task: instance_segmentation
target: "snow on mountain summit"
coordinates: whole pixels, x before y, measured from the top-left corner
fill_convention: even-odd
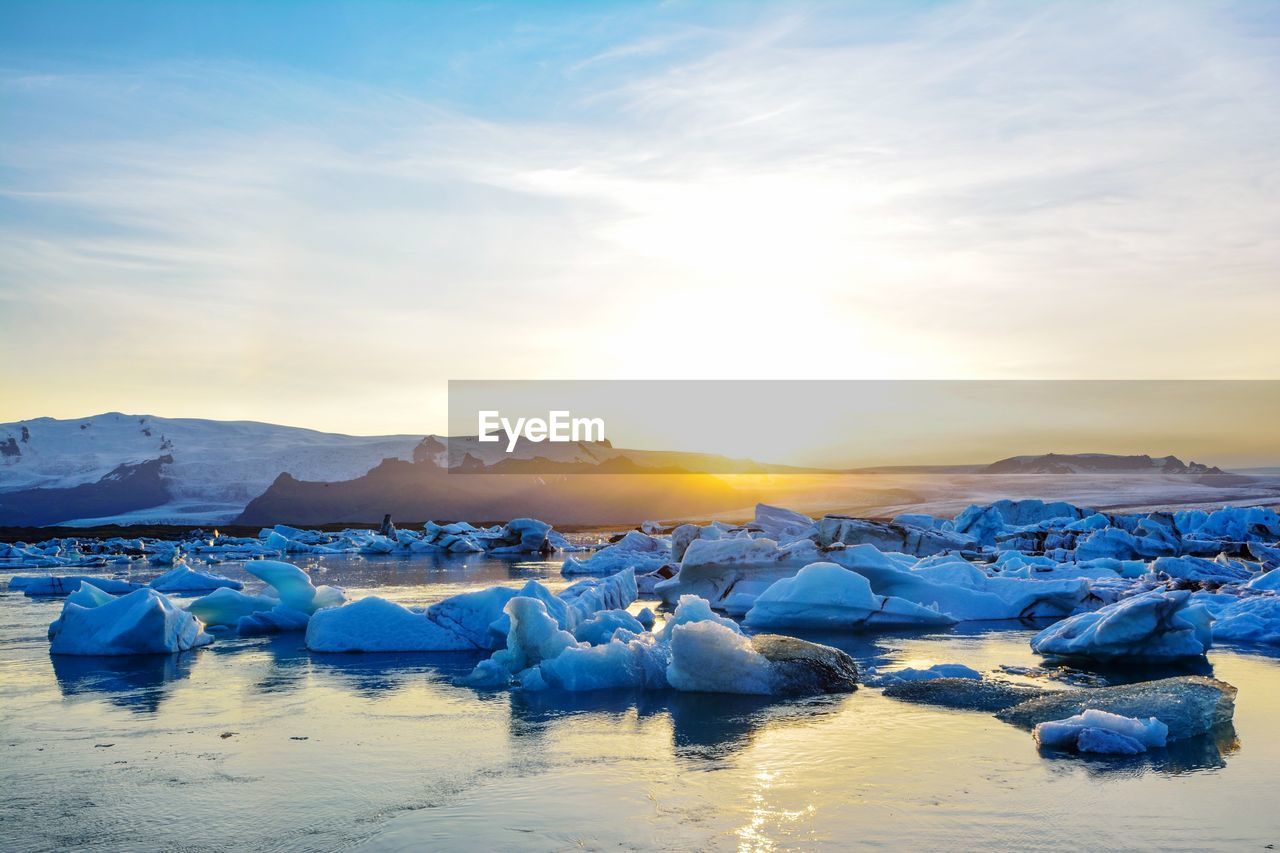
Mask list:
[[[285,471],[300,479],[334,481],[359,477],[386,458],[413,459],[413,450],[423,439],[422,435],[351,436],[256,422],[154,417],[112,412],[81,419],[43,418],[0,424],[0,493],[36,488],[68,488],[97,482],[121,467],[160,460],[160,475],[170,496],[169,505],[149,514],[159,519],[216,521],[232,517]]]

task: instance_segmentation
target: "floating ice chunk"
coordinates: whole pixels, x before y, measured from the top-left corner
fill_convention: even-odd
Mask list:
[[[1225,606],[1217,608],[1214,613],[1215,620],[1212,627],[1214,641],[1280,645],[1280,596],[1260,595],[1236,599]]]
[[[999,712],[996,716],[1007,722],[1030,729],[1039,723],[1061,719],[1095,709],[1127,717],[1154,717],[1168,727],[1168,740],[1175,740],[1202,735],[1231,722],[1237,690],[1231,684],[1200,676],[1182,676],[1134,684],[1049,692]]]
[[[478,648],[489,650],[500,648],[505,640],[505,632],[495,632],[489,627],[503,616],[506,603],[517,595],[517,590],[503,587],[493,587],[483,590],[458,594],[431,605],[427,610],[427,616],[433,621],[448,629],[457,633]]]
[[[671,639],[674,630],[677,626],[706,621],[718,624],[736,633],[741,633],[741,629],[733,620],[718,616],[712,610],[709,602],[695,595],[686,595],[681,597],[673,615],[664,625],[658,636],[660,640],[667,641]]]
[[[925,513],[902,513],[891,519],[891,523],[901,525],[946,531],[954,530],[954,522],[950,519],[939,518]]]
[[[484,690],[506,689],[511,686],[513,678],[512,673],[499,663],[491,659],[486,659],[479,662],[470,674],[455,679],[453,684]]]
[[[221,588],[188,604],[186,608],[208,626],[234,626],[243,618],[255,612],[269,610],[279,605],[279,600],[269,596],[248,594],[228,588]]]
[[[571,557],[566,560],[562,568],[562,575],[584,574],[605,574],[610,575],[629,568],[645,573],[652,571],[672,560],[671,547],[667,541],[634,530],[628,532],[621,540],[596,552],[586,559],[580,560]]]
[[[1250,542],[1247,547],[1254,560],[1260,562],[1264,571],[1268,572],[1280,567],[1280,547],[1267,546],[1257,542]]]
[[[641,609],[639,613],[635,617],[642,626],[645,631],[652,631],[656,621],[656,616],[650,608],[646,607]]]
[[[767,695],[795,695],[847,692],[857,688],[857,668],[852,658],[841,650],[792,638],[765,634],[749,638],[712,620],[681,624],[673,630],[670,644],[671,660],[666,673],[669,684],[680,691]]]
[[[238,620],[236,624],[236,632],[243,637],[261,636],[304,631],[307,627],[312,614],[278,603],[274,608],[252,612]]]
[[[527,554],[550,553],[552,549],[548,542],[548,535],[551,530],[551,525],[533,518],[517,518],[508,522],[497,535],[483,540],[489,551],[494,554],[511,553],[523,553]]]
[[[1231,561],[1224,558],[1212,560],[1189,556],[1187,557],[1162,557],[1155,560],[1151,566],[1151,571],[1158,574],[1162,573],[1172,578],[1191,581],[1225,583],[1242,583],[1251,579],[1254,571],[1244,564],[1236,561]]]
[[[1089,583],[1081,579],[1038,581],[1015,578],[989,577],[972,565],[962,561],[930,565],[914,572],[904,566],[904,555],[884,554],[868,544],[827,551],[825,558],[867,578],[875,594],[901,598],[947,615],[958,621],[1021,619],[1068,615],[1079,608],[1089,595]]]
[[[1101,558],[1110,558],[1122,560],[1142,559],[1146,560],[1175,555],[1179,549],[1178,542],[1169,534],[1160,537],[1150,536],[1137,536],[1121,528],[1110,527],[1096,530],[1076,541],[1075,556],[1077,561],[1086,561]]]
[[[238,590],[244,586],[240,581],[214,574],[196,571],[184,564],[179,564],[175,568],[151,581],[150,587],[162,592],[202,592],[222,588]]]
[[[101,591],[120,596],[141,588],[141,584],[109,578],[83,575],[69,575],[67,576],[36,576],[32,577],[14,576],[9,583],[9,589],[21,589],[27,597],[55,597],[68,595],[78,589],[82,583],[90,583]]]
[[[561,628],[571,631],[578,623],[580,614],[576,611],[572,611],[567,603],[560,597],[554,594],[543,584],[535,580],[530,580],[516,592],[514,597],[534,598],[542,602],[547,612]],[[490,626],[490,632],[506,637],[511,627],[510,617],[505,610]]]
[[[615,609],[624,609],[633,603],[638,595],[637,584],[634,570],[627,569],[605,578],[581,580],[567,587],[558,594],[558,598],[566,602],[570,609],[576,613],[576,617],[566,627],[570,628],[597,611]]]
[[[986,505],[971,505],[959,514],[954,521],[954,528],[957,532],[971,535],[981,544],[990,545],[995,544],[997,537],[1015,527],[1022,527],[1060,518],[1067,523],[1093,514],[1092,510],[1083,508],[1064,502],[1045,502],[1041,500],[1002,500]]]
[[[646,630],[642,623],[626,611],[621,609],[598,611],[576,627],[573,632],[575,638],[580,642],[585,642],[593,646],[608,642],[620,627],[637,634],[642,633]]]
[[[1146,751],[1146,746],[1139,741],[1120,733],[1111,730],[1091,727],[1081,730],[1076,740],[1075,747],[1078,752],[1085,753],[1132,755]]]
[[[868,675],[864,682],[872,686],[885,687],[891,684],[931,680],[943,678],[977,680],[982,680],[982,673],[967,666],[959,664],[936,664],[927,668],[905,668],[888,672],[880,672],[873,669],[874,676]]]
[[[310,614],[323,607],[335,606],[345,601],[345,594],[341,589],[329,586],[314,587],[308,574],[297,566],[284,562],[269,560],[247,562],[244,567],[246,571],[263,581],[274,590],[282,605],[288,609]]]
[[[548,688],[578,691],[625,688],[664,689],[668,687],[666,671],[671,659],[670,645],[660,642],[651,634],[627,636],[623,629],[613,641],[596,646],[567,648],[555,658],[542,662],[537,669],[538,679],[522,679],[523,689],[541,689]]]
[[[961,532],[899,524],[878,522],[865,519],[834,515],[827,515],[817,523],[815,538],[818,543],[824,546],[835,544],[856,545],[865,544],[874,546],[879,550],[922,556],[928,556],[951,551],[977,552],[981,550],[979,543],[972,537]]]
[[[1208,515],[1195,530],[1198,534],[1229,539],[1237,541],[1260,541],[1268,543],[1277,541],[1280,537],[1280,516],[1274,510],[1256,505],[1255,507],[1225,507]]]
[[[190,650],[213,641],[197,618],[173,603],[167,596],[150,589],[140,589],[90,608],[70,601],[64,603],[61,615],[50,627],[51,654],[102,655],[166,654]]]
[[[793,575],[804,566],[822,559],[815,543],[805,539],[780,547],[773,540],[765,538],[757,539],[732,538],[715,540],[699,539],[689,544],[676,577],[655,585],[654,591],[666,604],[675,603],[683,594],[697,595],[718,606],[723,605],[731,592],[740,596],[741,603],[738,610],[743,613],[750,609],[750,603],[776,580]]]
[[[1100,660],[1171,660],[1204,655],[1212,645],[1211,615],[1203,606],[1192,603],[1189,592],[1156,590],[1126,599],[1093,612],[1082,613],[1059,622],[1045,629],[1031,640],[1032,649],[1039,654]]]
[[[572,634],[560,628],[558,621],[549,614],[545,603],[540,599],[517,596],[508,601],[504,609],[511,619],[506,648],[495,652],[491,659],[515,675],[546,660],[553,659],[566,649],[577,646],[577,642]]]
[[[88,608],[96,607],[114,600],[115,596],[107,593],[90,583],[86,581],[81,583],[78,589],[67,597],[66,603],[71,603]]]
[[[750,639],[718,622],[708,620],[668,626],[672,656],[667,672],[667,679],[671,686],[684,691],[770,695],[773,691],[773,681],[769,661],[756,651]]]
[[[261,560],[247,562],[244,568],[250,574],[261,580],[273,589],[283,604],[298,610],[306,610],[311,607],[316,590],[307,573],[293,564],[271,560]]]
[[[1273,569],[1258,575],[1250,580],[1245,586],[1251,589],[1280,591],[1280,570]]]
[[[818,562],[804,567],[793,577],[778,580],[757,597],[743,624],[756,628],[785,628],[844,629],[858,626],[944,626],[954,624],[955,619],[901,598],[886,598],[874,594],[866,578],[834,563]]]
[[[377,596],[370,596],[340,607],[325,608],[314,614],[307,625],[305,643],[308,649],[321,652],[405,652],[475,650],[475,645],[457,633],[441,626],[423,614]]]
[[[1165,747],[1170,728],[1154,716],[1142,719],[1119,715],[1095,709],[1087,709],[1080,714],[1061,720],[1043,722],[1034,726],[1033,733],[1038,744],[1043,747],[1058,749],[1075,749],[1082,752],[1133,754],[1155,747]]]
[[[755,510],[755,516],[750,526],[759,531],[766,537],[784,545],[802,538],[808,538],[816,533],[816,527],[813,519],[805,515],[785,508],[758,503]]]

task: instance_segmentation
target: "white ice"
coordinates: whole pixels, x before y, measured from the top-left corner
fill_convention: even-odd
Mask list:
[[[1039,746],[1060,749],[1073,749],[1083,752],[1099,752],[1131,754],[1165,746],[1169,732],[1168,726],[1155,717],[1141,719],[1123,716],[1093,709],[1065,719],[1040,723],[1032,731]]]
[[[744,619],[744,625],[760,629],[798,628],[821,629],[846,629],[859,626],[947,626],[955,623],[954,619],[937,611],[900,598],[875,595],[866,578],[832,562],[817,562],[804,567],[794,577],[777,580],[760,595]]]
[[[168,593],[189,592],[204,592],[221,588],[227,588],[237,590],[242,589],[243,585],[240,581],[215,574],[197,571],[184,564],[179,564],[174,569],[152,580],[148,586],[159,591]]]
[[[308,649],[321,652],[401,652],[475,650],[476,646],[458,633],[439,625],[423,614],[377,596],[370,596],[343,606],[323,609],[312,615],[306,629],[305,644]]]
[[[213,641],[197,618],[179,607],[163,594],[151,589],[140,589],[98,605],[89,607],[70,601],[65,602],[60,617],[48,628],[52,654],[85,655],[104,655],[167,654],[190,650]]]
[[[1049,626],[1031,640],[1032,649],[1040,654],[1101,660],[1168,660],[1203,656],[1212,645],[1211,615],[1205,607],[1192,603],[1190,592],[1156,590],[1123,600],[1095,611],[1082,613]]]

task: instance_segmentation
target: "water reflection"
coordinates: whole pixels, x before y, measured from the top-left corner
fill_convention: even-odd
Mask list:
[[[1066,666],[1078,671],[1101,677],[1110,685],[1132,684],[1174,677],[1194,675],[1214,677],[1213,665],[1206,658],[1189,658],[1170,662],[1122,663],[1111,663],[1047,656],[1043,658],[1046,667]]]
[[[97,657],[58,655],[49,655],[57,685],[64,697],[95,696],[119,707],[141,714],[153,714],[170,694],[175,683],[188,678],[198,652],[189,652],[176,655],[148,655]]]
[[[634,714],[639,719],[667,716],[671,723],[673,752],[677,757],[711,759],[725,758],[750,746],[758,732],[765,727],[812,723],[814,719],[834,713],[842,707],[848,696],[826,696],[809,699],[784,699],[775,697],[666,691],[611,690],[576,693],[561,691],[510,692],[510,724],[512,738],[526,739],[546,735],[554,727],[577,714],[621,718]]]
[[[1226,766],[1226,757],[1240,750],[1240,743],[1233,725],[1228,723],[1203,736],[1172,741],[1164,749],[1153,749],[1146,753],[1130,756],[1090,755],[1040,748],[1041,757],[1051,761],[1070,763],[1063,770],[1082,770],[1091,777],[1133,777],[1149,772],[1173,775],[1208,770],[1216,770]]]
[[[304,651],[300,653],[308,660],[314,673],[330,679],[332,686],[372,699],[400,689],[408,684],[420,682],[424,677],[429,680],[449,684],[456,678],[467,675],[487,653],[473,652],[367,653],[361,654],[317,653]]]

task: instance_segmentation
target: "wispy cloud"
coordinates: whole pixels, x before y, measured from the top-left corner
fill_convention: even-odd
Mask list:
[[[5,71],[0,83],[11,130],[0,143],[0,318],[6,383],[20,389],[0,417],[128,407],[177,414],[231,414],[353,430],[438,429],[444,379],[485,377],[1276,376],[1280,360],[1265,330],[1280,322],[1275,276],[1280,266],[1280,123],[1275,20],[1234,4],[961,4],[862,16],[844,6],[788,7],[741,24],[722,20],[653,27],[550,62],[559,86],[555,108],[494,115],[407,90],[210,58],[121,70]],[[512,62],[542,62],[526,45]]]

